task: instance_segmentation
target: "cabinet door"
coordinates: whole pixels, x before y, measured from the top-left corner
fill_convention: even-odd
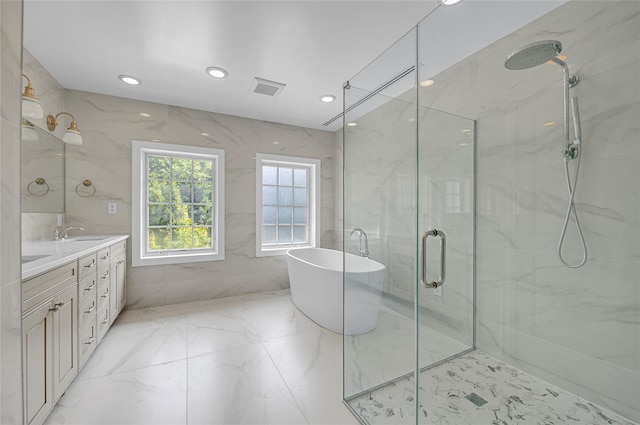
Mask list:
[[[54,298],[53,313],[53,380],[54,400],[58,400],[78,373],[78,341],[77,334],[78,324],[77,285],[74,285],[61,294]]]
[[[31,425],[41,424],[50,412],[53,406],[52,365],[51,350],[53,334],[53,314],[50,302],[35,310],[23,319],[22,324],[23,361],[24,401],[24,409],[25,423]]]
[[[117,316],[123,309],[126,303],[126,255],[123,253],[112,257],[111,270],[111,287],[110,300],[111,324],[115,320]]]

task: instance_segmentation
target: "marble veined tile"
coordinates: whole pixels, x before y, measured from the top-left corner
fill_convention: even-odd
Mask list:
[[[607,424],[630,425],[634,424],[589,402],[480,352],[476,351],[425,371],[420,376],[419,385],[420,389],[418,415],[420,424],[462,425],[493,424],[497,425],[570,424],[585,424],[594,425]],[[415,423],[414,384],[413,378],[407,378],[350,401],[351,406],[361,415],[367,424],[404,424]]]
[[[307,424],[306,420],[262,344],[255,344],[190,358],[188,362],[188,424]]]
[[[57,424],[77,425],[98,424],[134,424],[139,425],[186,424],[186,410],[187,360],[181,360],[89,380],[75,381],[61,398],[44,424],[50,425]]]

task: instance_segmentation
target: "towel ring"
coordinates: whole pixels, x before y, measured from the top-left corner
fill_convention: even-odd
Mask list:
[[[95,195],[96,189],[91,180],[86,179],[81,183],[80,183],[76,186],[75,191],[78,195],[79,196],[83,198],[89,198]]]
[[[28,184],[27,189],[28,193],[32,195],[32,196],[36,196],[40,197],[44,196],[48,193],[50,189],[49,186],[44,178],[38,177],[33,181]],[[35,190],[35,193],[33,189],[37,189],[37,186],[31,186],[35,184],[39,186],[44,186],[42,191]]]

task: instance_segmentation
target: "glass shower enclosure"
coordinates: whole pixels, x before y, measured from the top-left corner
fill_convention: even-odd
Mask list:
[[[414,423],[419,411],[426,406],[427,400],[419,400],[420,374],[415,373],[474,349],[474,120],[433,107],[429,92],[432,82],[426,75],[427,69],[415,60],[420,31],[416,27],[344,86],[344,172],[345,284],[344,388],[345,400],[356,413],[366,418],[368,414],[388,416],[390,423]],[[356,335],[348,333],[348,321],[363,295],[354,289],[359,283],[350,269],[349,253],[361,253],[362,239],[360,232],[352,229],[361,229],[366,235],[369,259],[387,267],[376,326],[373,331]]]
[[[640,156],[640,1],[489,1],[477,0],[436,7],[425,19],[345,84],[343,140],[344,306],[344,401],[363,424],[395,424],[559,423],[557,419],[590,424],[640,424]],[[384,266],[382,283],[363,273],[367,262]],[[351,327],[364,305],[375,326]],[[555,45],[551,59],[537,60],[537,47]],[[525,66],[507,67],[509,56],[526,53]],[[567,108],[565,77],[576,78],[569,92],[573,103]],[[584,262],[583,235],[588,254]]]

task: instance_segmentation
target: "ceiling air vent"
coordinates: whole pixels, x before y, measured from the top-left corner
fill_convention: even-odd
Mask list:
[[[286,85],[284,84],[268,80],[256,77],[254,77],[254,80],[249,90],[255,93],[262,94],[270,96],[276,96],[283,90]]]

